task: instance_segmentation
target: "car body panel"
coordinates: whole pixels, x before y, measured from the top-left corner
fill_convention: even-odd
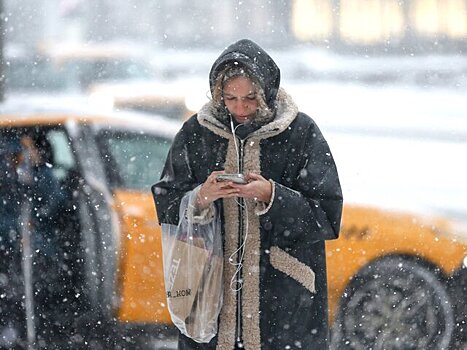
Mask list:
[[[340,298],[349,282],[361,268],[373,261],[387,255],[400,255],[417,257],[440,268],[447,277],[453,275],[460,266],[464,257],[467,256],[467,246],[455,236],[450,236],[448,222],[442,219],[424,218],[411,214],[378,209],[370,207],[346,205],[344,209],[340,239],[326,242],[327,254],[328,286],[329,293],[330,315],[334,316]]]
[[[171,323],[170,315],[166,306],[166,298],[162,265],[161,231],[157,222],[155,208],[151,194],[136,192],[129,192],[118,190],[114,192],[115,198],[115,208],[119,214],[122,226],[122,248],[120,252],[120,294],[121,302],[119,306],[118,315],[119,320],[130,322],[146,322]]]

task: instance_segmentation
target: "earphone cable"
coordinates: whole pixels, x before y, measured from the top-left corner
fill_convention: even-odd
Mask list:
[[[243,281],[237,278],[243,266],[243,262],[245,254],[247,238],[248,238],[248,214],[247,205],[245,199],[242,204],[238,199],[235,199],[236,203],[244,210],[246,219],[245,230],[245,235],[240,246],[230,255],[228,260],[231,265],[236,266],[236,270],[231,279],[230,284],[230,289],[234,292],[240,291],[243,287]],[[240,158],[237,140],[236,133],[236,129],[243,124],[240,124],[234,127],[232,116],[230,114],[230,124],[234,142],[236,152],[237,160],[237,170],[240,174]],[[240,258],[237,263],[234,261],[234,257],[238,254],[240,254]],[[239,286],[237,288],[233,288],[233,286],[236,282]]]

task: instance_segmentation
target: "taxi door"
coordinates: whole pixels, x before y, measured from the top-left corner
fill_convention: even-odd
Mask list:
[[[98,316],[102,316],[106,320],[112,320],[115,309],[117,294],[117,255],[120,243],[119,239],[120,235],[118,220],[115,213],[112,209],[113,203],[113,198],[108,185],[92,126],[86,125],[67,124],[67,127],[83,182],[79,192],[80,214],[81,231],[83,236],[84,244],[88,249],[85,267],[88,285],[88,291],[91,304],[96,308],[92,311]]]

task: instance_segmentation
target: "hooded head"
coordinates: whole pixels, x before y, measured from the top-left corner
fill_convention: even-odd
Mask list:
[[[209,78],[211,93],[215,101],[219,93],[216,89],[222,89],[222,83],[235,76],[246,76],[259,86],[261,99],[259,102],[259,120],[256,120],[261,123],[270,121],[273,115],[275,108],[275,102],[280,83],[280,70],[273,60],[260,46],[248,39],[243,39],[229,46],[219,57],[214,63],[211,69]],[[261,100],[264,101],[262,106]]]

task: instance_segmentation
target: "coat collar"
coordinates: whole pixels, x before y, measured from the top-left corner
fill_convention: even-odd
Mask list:
[[[248,136],[260,139],[265,139],[279,134],[286,130],[296,117],[298,112],[298,108],[290,95],[286,93],[284,89],[280,88],[276,100],[277,106],[275,119],[252,133]],[[211,100],[203,106],[197,115],[198,122],[216,134],[220,136],[228,139],[232,138],[232,134],[229,128],[216,118],[213,112],[214,108]]]

